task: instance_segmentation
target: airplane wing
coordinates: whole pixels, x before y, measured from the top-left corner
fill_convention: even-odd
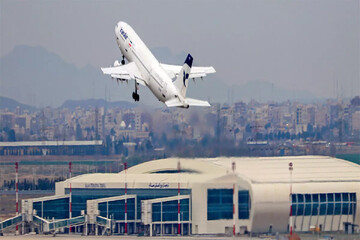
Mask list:
[[[130,62],[130,63],[124,65],[114,66],[115,67],[101,68],[101,69],[105,75],[106,74],[111,75],[112,78],[114,78],[122,80],[135,80],[139,83],[145,86],[147,83],[143,78],[138,68],[134,62]]]
[[[189,78],[195,78],[204,77],[208,74],[214,73],[216,72],[215,69],[211,66],[209,67],[192,67],[191,70]],[[168,74],[171,78],[173,78],[177,77],[177,76],[180,71],[182,67],[183,66],[178,65],[160,64],[163,68]]]

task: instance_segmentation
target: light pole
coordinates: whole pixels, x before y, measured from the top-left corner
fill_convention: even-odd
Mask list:
[[[292,178],[293,164],[291,161],[289,164],[290,180],[290,193],[289,197],[290,205],[290,220],[289,218],[290,222],[289,224],[290,232],[290,236],[292,236],[293,230],[292,213]]]
[[[127,173],[126,175],[127,171],[127,164],[125,161],[124,165],[125,177],[125,235],[127,235]]]
[[[15,178],[16,192],[16,215],[17,217],[19,213],[18,202],[18,162],[16,162],[15,165],[16,174]],[[16,235],[20,234],[19,233],[18,229],[18,225],[16,225]]]
[[[183,220],[184,222],[183,216],[183,212],[181,212],[181,223],[182,221],[181,226],[181,235],[183,235],[183,230],[184,226],[182,225],[184,225]]]
[[[72,171],[72,162],[69,162],[69,177],[70,181],[69,196],[69,217],[71,221],[72,215],[72,187],[71,183]],[[72,231],[71,227],[71,223],[69,226],[69,233],[70,235]]]
[[[236,224],[235,220],[236,222],[235,218],[236,214],[235,213],[235,182],[233,185],[233,236],[237,235],[236,234],[236,229],[235,222]],[[236,166],[235,162],[232,162],[232,170],[235,177],[235,172]]]
[[[124,197],[125,195],[124,201],[125,205],[124,206],[124,234],[127,235],[128,233],[128,221],[127,215],[128,211],[127,200],[127,169],[128,167],[127,162],[122,163],[124,164],[118,164],[120,165],[118,166],[123,165],[124,172],[125,176],[124,189]],[[134,226],[136,230],[136,221]]]
[[[181,167],[180,165],[180,161],[178,161],[177,169],[178,171],[178,231],[177,233],[179,237],[180,235],[180,229],[181,231],[180,226],[180,171]]]

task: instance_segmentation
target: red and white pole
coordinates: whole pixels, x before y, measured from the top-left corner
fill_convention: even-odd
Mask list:
[[[125,177],[125,234],[127,234],[127,163],[124,163]]]
[[[16,217],[19,213],[18,202],[18,162],[16,162],[15,165],[16,174],[15,178],[16,192]],[[19,233],[18,229],[18,225],[16,225],[16,235],[20,234]]]
[[[233,184],[233,236],[235,236],[235,200],[234,202],[235,196],[235,184]]]
[[[233,185],[233,236],[235,236],[236,232],[235,222],[236,218],[235,211],[235,182]],[[236,166],[234,161],[232,164],[232,168],[234,176],[235,176],[235,172]]]
[[[180,215],[180,161],[178,161],[178,167],[177,165],[178,171],[178,235],[182,234],[181,233]]]
[[[291,161],[289,164],[290,180],[290,194],[289,198],[290,204],[290,217],[289,222],[290,220],[289,224],[290,236],[292,236],[293,231],[293,227],[292,210],[292,178],[293,164]]]
[[[70,181],[69,196],[70,194],[69,199],[69,217],[71,220],[72,216],[72,186]],[[69,179],[71,179],[72,175],[72,162],[69,162]],[[72,232],[71,225],[69,227],[69,233],[71,233]]]

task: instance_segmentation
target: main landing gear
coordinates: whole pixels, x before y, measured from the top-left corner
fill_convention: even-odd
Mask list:
[[[135,101],[139,101],[140,97],[138,93],[137,92],[138,88],[138,84],[136,80],[135,81],[135,92],[132,93],[132,97]]]
[[[125,65],[125,58],[123,54],[121,64],[124,65]]]

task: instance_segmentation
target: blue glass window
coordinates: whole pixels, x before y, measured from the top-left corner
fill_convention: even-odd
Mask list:
[[[326,196],[326,194],[320,194],[320,201],[321,203],[325,203],[327,201]]]
[[[319,194],[313,194],[312,197],[313,198],[313,202],[319,202]]]
[[[333,202],[334,200],[334,194],[332,193],[328,193],[327,196],[327,201],[329,202]]]
[[[207,219],[209,220],[228,219],[232,219],[233,215],[233,200],[232,202],[233,194],[233,190],[231,189],[208,189],[207,211]]]
[[[348,202],[344,202],[342,210],[342,214],[344,215],[348,215],[350,210],[350,203]]]
[[[238,191],[238,218],[241,219],[249,219],[251,202],[249,191]]]
[[[298,204],[297,207],[297,211],[296,215],[300,216],[304,214],[304,204],[302,203],[300,204]]]
[[[341,210],[342,204],[341,202],[339,203],[335,203],[335,210],[334,214],[336,215],[340,215],[341,214]]]
[[[152,221],[161,221],[161,203],[153,203],[152,206]]]
[[[305,206],[305,215],[307,216],[311,215],[311,211],[312,205],[311,203],[306,203]]]
[[[178,203],[176,199],[175,201],[173,201],[163,202],[163,221],[177,221],[178,219]]]
[[[69,217],[69,197],[65,197],[65,198],[43,201],[43,204],[40,200],[40,202],[35,202],[33,203],[33,207],[36,211],[38,216],[45,218],[52,219],[52,218],[57,219],[64,219]]]
[[[320,208],[319,203],[315,202],[317,203],[313,203],[312,210],[312,214],[310,215],[318,215],[320,211]]]
[[[341,202],[341,193],[335,193],[335,201],[337,202]]]
[[[356,193],[326,193],[328,194],[320,193],[320,194],[316,193],[314,194],[293,194],[292,199],[292,206],[294,215],[298,216],[307,215],[305,216],[314,215],[341,215],[349,215],[353,214],[356,204]]]
[[[333,215],[334,211],[334,203],[328,203],[327,210],[327,215]]]
[[[356,194],[354,193],[350,193],[350,201],[352,202],[356,202]]]
[[[321,205],[320,203],[320,215],[325,215],[326,214],[326,210],[327,204],[326,203],[322,203]]]
[[[98,206],[100,213],[101,216],[111,218],[117,220],[125,220],[125,200],[118,200],[114,201],[98,203],[100,204]],[[134,220],[135,218],[135,199],[133,198],[129,198],[131,199],[127,199],[127,219],[130,220]]]

